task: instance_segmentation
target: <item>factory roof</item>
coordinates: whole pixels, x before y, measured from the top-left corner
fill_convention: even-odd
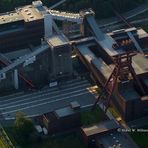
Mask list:
[[[115,39],[125,39],[127,36],[128,38],[128,36],[127,32],[131,32],[135,38],[136,35],[139,39],[141,38],[148,37],[148,33],[141,28],[130,28],[128,29],[124,29],[118,30],[108,33],[106,33],[110,36],[117,35],[117,36],[113,38]]]
[[[120,83],[119,87],[119,91],[122,97],[127,101],[136,100],[136,99],[140,99],[140,96],[133,86],[133,84],[129,82],[125,83]]]
[[[42,19],[43,17],[43,15],[41,9],[37,9],[40,7],[35,7],[32,5],[28,5],[26,6],[20,7],[15,10],[23,17],[23,19],[27,22],[35,20]]]
[[[96,57],[94,53],[92,53],[92,52],[86,45],[80,46],[82,45],[78,46],[77,47],[82,55],[84,56],[86,60],[90,63],[92,62],[101,73],[107,78],[108,78],[112,71],[112,68],[103,61],[102,58]]]
[[[92,126],[86,127],[82,127],[81,129],[85,134],[87,137],[92,136],[99,135],[97,134],[105,133],[111,130],[116,129],[120,126],[113,120],[108,120],[110,121],[106,121],[99,124],[95,124]]]
[[[19,7],[14,10],[16,11],[14,11],[3,13],[0,14],[0,24],[4,24],[8,23],[13,22],[24,20],[26,22],[32,21],[35,20],[41,19],[43,18],[43,14],[46,10],[47,9],[46,7],[41,5],[37,6],[36,7],[33,3],[32,5],[28,5]]]
[[[142,54],[138,54],[134,57],[133,58],[133,66],[137,75],[138,74],[148,73],[148,58],[147,58],[143,55]]]
[[[69,43],[67,42],[66,38],[62,35],[53,35],[53,36],[47,39],[48,44],[53,47],[61,46]]]
[[[74,114],[76,112],[70,107],[64,107],[66,108],[59,109],[54,112],[57,118],[60,118],[68,116]]]
[[[23,20],[23,19],[20,14],[19,14],[14,11],[10,11],[12,12],[1,13],[0,16],[0,25],[3,24],[14,22]]]

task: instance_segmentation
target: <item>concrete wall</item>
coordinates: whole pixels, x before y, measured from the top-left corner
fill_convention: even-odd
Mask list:
[[[37,88],[46,84],[48,84],[49,80],[50,80],[49,73],[49,50],[46,50],[45,52],[37,56],[36,57],[36,61],[33,63],[24,67],[23,66],[24,63],[14,68],[19,70],[17,71],[27,79],[27,80],[32,81],[32,82]],[[8,91],[14,89],[14,69],[9,71],[6,74],[6,79],[2,80],[1,79],[0,86],[0,91]],[[26,82],[19,77],[19,87],[22,88],[28,88],[28,84],[26,84]]]
[[[36,87],[34,88],[39,88],[45,85],[48,85],[53,78],[55,79],[72,75],[72,66],[71,53],[71,49],[69,45],[66,45],[66,46],[55,48],[53,54],[53,59],[52,57],[52,53],[51,49],[48,49],[44,52],[36,56],[35,59],[34,63],[28,65],[24,67],[24,63],[16,67],[15,67],[22,76],[23,74],[23,77],[31,82]],[[0,91],[5,92],[3,91],[7,91],[14,90],[14,69],[9,71],[6,74],[6,79],[2,80],[1,79],[0,87]],[[22,89],[29,88],[29,86],[22,78],[18,77],[19,83],[19,88]]]
[[[65,75],[72,75],[73,70],[72,65],[71,53],[72,51],[70,46],[69,45],[65,45],[63,46],[57,47],[53,49],[50,49],[50,50],[52,57],[50,60],[50,64],[51,70],[50,76],[56,79],[56,78],[61,77]]]
[[[20,50],[20,49],[28,47],[29,44],[40,44],[41,40],[44,36],[44,23],[43,19],[39,20],[38,20],[25,23],[21,26],[21,30],[19,27],[18,30],[12,28],[11,30],[0,33],[0,51],[4,53],[5,52],[13,51],[16,50]]]

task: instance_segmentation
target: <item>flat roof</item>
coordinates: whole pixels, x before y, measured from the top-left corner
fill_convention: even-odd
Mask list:
[[[146,96],[141,97],[141,100],[144,101],[148,101],[148,95]]]
[[[61,35],[53,35],[53,36],[47,39],[47,43],[51,46],[55,47],[60,46],[67,44],[68,44],[68,43],[65,37]]]
[[[32,21],[35,20],[42,19],[43,17],[43,13],[41,13],[47,9],[45,6],[40,6],[36,7],[32,5],[25,5],[27,6],[22,6],[15,9],[15,11],[14,11],[3,13],[0,14],[0,24],[4,24],[8,23],[13,22],[24,20],[26,22]]]
[[[148,73],[148,58],[147,58],[143,55],[139,53],[138,55],[137,53],[137,55],[133,57],[133,61],[132,61],[134,69],[135,69],[136,74],[139,74]]]
[[[118,87],[119,92],[123,98],[127,101],[136,100],[141,98],[141,97],[138,93],[134,88],[133,84],[129,82],[125,83],[120,83],[119,88]]]
[[[112,68],[103,61],[102,58],[96,57],[94,53],[86,46],[88,45],[83,45],[83,46],[81,45],[79,46],[77,46],[77,47],[82,55],[83,55],[86,60],[90,63],[92,62],[101,73],[107,78],[109,77],[112,71]]]
[[[92,61],[92,62],[100,72],[104,75],[106,79],[109,78],[110,74],[111,74],[113,69],[112,70],[111,65],[109,66],[101,59],[103,58],[98,58],[93,60]]]
[[[0,25],[3,24],[14,22],[23,20],[23,17],[19,14],[14,11],[10,11],[12,12],[1,13],[0,16]]]
[[[27,6],[23,6],[16,9],[17,12],[24,18],[25,22],[27,22],[35,20],[42,19],[43,17],[42,13],[37,9],[39,8],[36,8],[32,5],[25,5]]]
[[[148,37],[148,34],[144,29],[140,28],[128,28],[130,29],[125,29],[117,30],[106,34],[110,35],[108,36],[119,35],[113,38],[116,39],[123,39],[128,37],[127,31],[128,32],[129,31],[133,34],[134,38],[135,36],[139,38],[139,39],[143,38]]]
[[[55,111],[54,112],[55,115],[59,118],[65,117],[71,115],[75,113],[73,109],[70,107],[64,107],[66,108],[59,109]]]
[[[110,121],[106,121],[99,124],[94,124],[93,126],[83,127],[81,129],[87,137],[92,136],[99,135],[97,134],[105,133],[111,130],[113,130],[119,128],[119,125],[113,120],[108,120]]]
[[[140,28],[137,28],[133,27],[131,28],[123,29],[117,30],[107,33],[108,35],[119,34],[126,33],[130,31],[131,32],[135,35],[135,31],[138,35],[148,34],[147,33],[144,29]]]

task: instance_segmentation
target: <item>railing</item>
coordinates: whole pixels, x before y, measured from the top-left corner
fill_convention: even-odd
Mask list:
[[[1,125],[0,126],[0,137],[3,143],[6,148],[15,148],[11,141],[7,135],[5,131]]]

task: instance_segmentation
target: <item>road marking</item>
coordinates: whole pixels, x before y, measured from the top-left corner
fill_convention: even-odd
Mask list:
[[[24,94],[24,92],[19,92],[17,93],[12,94],[5,96],[0,96],[0,99],[2,99],[10,97],[15,97],[13,96]]]
[[[38,98],[46,96],[55,94],[56,93],[60,93],[70,90],[77,88],[84,87],[89,87],[90,84],[84,84],[80,86],[76,86],[71,88],[67,88],[62,90],[58,90],[50,93],[42,94],[38,95],[33,93],[32,96],[32,97],[21,100],[19,100],[13,99],[17,101],[13,102],[12,102],[5,104],[1,104],[0,106],[5,106],[9,104],[13,104],[18,102],[22,102],[28,100],[30,100],[34,98]],[[18,99],[20,99],[19,97]],[[34,95],[34,96],[33,97],[33,95]],[[3,103],[3,102],[2,101],[2,103]]]
[[[2,102],[5,102],[15,100],[18,98],[20,99],[26,97],[32,96],[33,94],[37,94],[35,95],[45,93],[53,91],[53,89],[53,88],[49,88],[51,89],[45,90],[40,91],[27,94],[26,94],[22,96],[18,96],[14,98],[12,98],[5,100],[0,100],[0,104]],[[78,85],[88,82],[87,80],[82,80],[84,81],[76,82],[75,83],[68,85],[70,84],[66,85],[62,85],[65,86],[60,88],[63,88],[66,86],[71,87],[69,86],[74,86],[80,84]],[[58,89],[56,90],[59,91],[58,88],[59,90],[59,88],[58,87],[54,88],[54,90]]]
[[[83,109],[89,107],[91,107],[95,104],[87,104],[89,105],[85,105],[81,107]],[[94,99],[94,101],[95,101],[95,100]]]
[[[69,95],[76,93],[82,92],[83,91],[87,91],[87,90],[85,87],[84,89],[78,90],[71,92],[69,92],[64,94],[56,95],[51,97],[47,97],[41,100],[36,100],[28,102],[27,102],[20,104],[9,106],[4,107],[0,108],[0,110],[13,108],[16,107],[24,106],[25,105],[39,102],[43,101],[47,101],[58,97],[61,97]],[[89,93],[90,93],[90,92],[89,91]]]
[[[13,104],[17,102],[22,102],[26,100],[30,100],[30,99],[42,97],[53,94],[59,92],[67,91],[73,89],[82,87],[91,85],[89,84],[82,84],[82,85],[69,88],[63,89],[64,90],[59,90],[52,92],[49,91],[48,93],[43,92],[39,92],[33,93],[28,95],[27,93],[27,95],[19,96],[15,98],[10,99],[1,101],[0,102],[1,105],[0,106],[5,106],[9,104]],[[5,104],[2,105],[2,103],[4,103],[9,101],[13,101],[16,100],[18,101],[12,102]],[[31,96],[33,97],[28,97]],[[26,99],[21,99],[24,98]],[[44,93],[46,94],[43,94]],[[28,98],[25,98],[26,97]],[[17,100],[18,99],[20,100]]]
[[[31,118],[43,115],[43,113],[39,113],[41,114],[37,114],[27,115],[27,117]],[[89,105],[85,105],[80,108],[84,109],[90,107],[91,107],[95,104],[87,104]],[[14,117],[5,117],[5,120],[14,120],[16,118]],[[62,108],[62,107],[61,106],[61,108]],[[52,112],[52,111],[51,110],[51,112]]]
[[[34,105],[29,106],[22,108],[10,111],[7,112],[3,112],[0,114],[4,115],[12,113],[19,111],[21,111],[27,109],[38,107],[46,104],[46,105],[51,103],[55,103],[56,102],[61,101],[74,97],[80,96],[85,94],[89,94],[89,92],[82,92],[84,93],[80,93],[75,95],[64,97],[64,99],[62,98],[63,99],[58,99],[51,101],[46,102]]]

